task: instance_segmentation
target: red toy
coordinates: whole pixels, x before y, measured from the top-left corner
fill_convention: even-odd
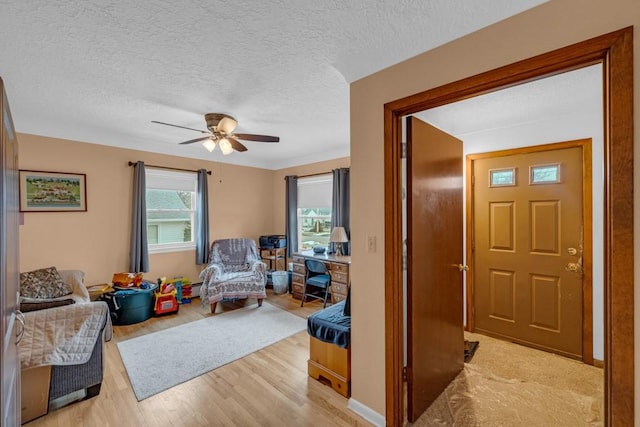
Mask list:
[[[158,279],[158,290],[155,294],[155,299],[154,310],[156,315],[174,313],[178,312],[179,308],[178,302],[176,296],[176,290],[174,284],[166,282],[166,277]]]

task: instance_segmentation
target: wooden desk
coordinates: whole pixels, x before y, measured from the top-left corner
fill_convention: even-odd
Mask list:
[[[293,254],[292,257],[293,262],[292,287],[293,298],[298,299],[302,299],[306,269],[304,263],[304,259],[312,259],[325,263],[331,275],[331,302],[336,303],[346,298],[348,290],[349,282],[350,256],[339,256],[323,254],[315,254],[312,250]]]

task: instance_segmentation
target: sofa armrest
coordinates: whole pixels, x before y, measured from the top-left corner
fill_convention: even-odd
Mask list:
[[[57,270],[64,282],[70,286],[72,293],[73,299],[77,302],[90,302],[90,296],[88,291],[84,283],[84,272],[80,270]]]

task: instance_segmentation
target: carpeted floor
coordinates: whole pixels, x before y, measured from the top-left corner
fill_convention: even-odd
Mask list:
[[[139,401],[261,349],[306,328],[306,320],[265,302],[259,308],[257,304],[200,320],[120,342],[117,345],[136,397]]]
[[[466,338],[480,343],[470,363],[465,363],[464,369],[445,391],[413,426],[565,426],[569,427],[586,426],[602,426],[604,381],[603,370],[564,357],[481,335],[464,333]]]

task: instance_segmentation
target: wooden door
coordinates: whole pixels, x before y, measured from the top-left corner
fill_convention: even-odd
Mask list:
[[[18,247],[18,231],[19,223],[18,202],[18,163],[17,159],[18,151],[12,121],[2,80],[0,78],[0,91],[3,95],[0,99],[0,118],[2,125],[0,132],[0,298],[2,309],[2,334],[0,340],[2,350],[1,373],[0,378],[2,385],[0,398],[2,407],[1,418],[1,426],[15,426],[20,425],[20,392],[19,361],[16,341],[19,280]]]
[[[475,330],[576,358],[583,358],[583,278],[582,266],[583,244],[583,158],[582,146],[473,160],[474,194],[473,218],[474,224],[474,259],[475,295],[474,306]]]
[[[407,210],[407,270],[407,342],[408,422],[414,422],[442,392],[463,368],[464,343],[463,330],[463,290],[462,273],[458,267],[463,261],[462,234],[463,212],[462,202],[463,194],[462,184],[463,160],[461,141],[413,117],[408,117],[406,122],[407,136],[407,185],[408,189]]]

